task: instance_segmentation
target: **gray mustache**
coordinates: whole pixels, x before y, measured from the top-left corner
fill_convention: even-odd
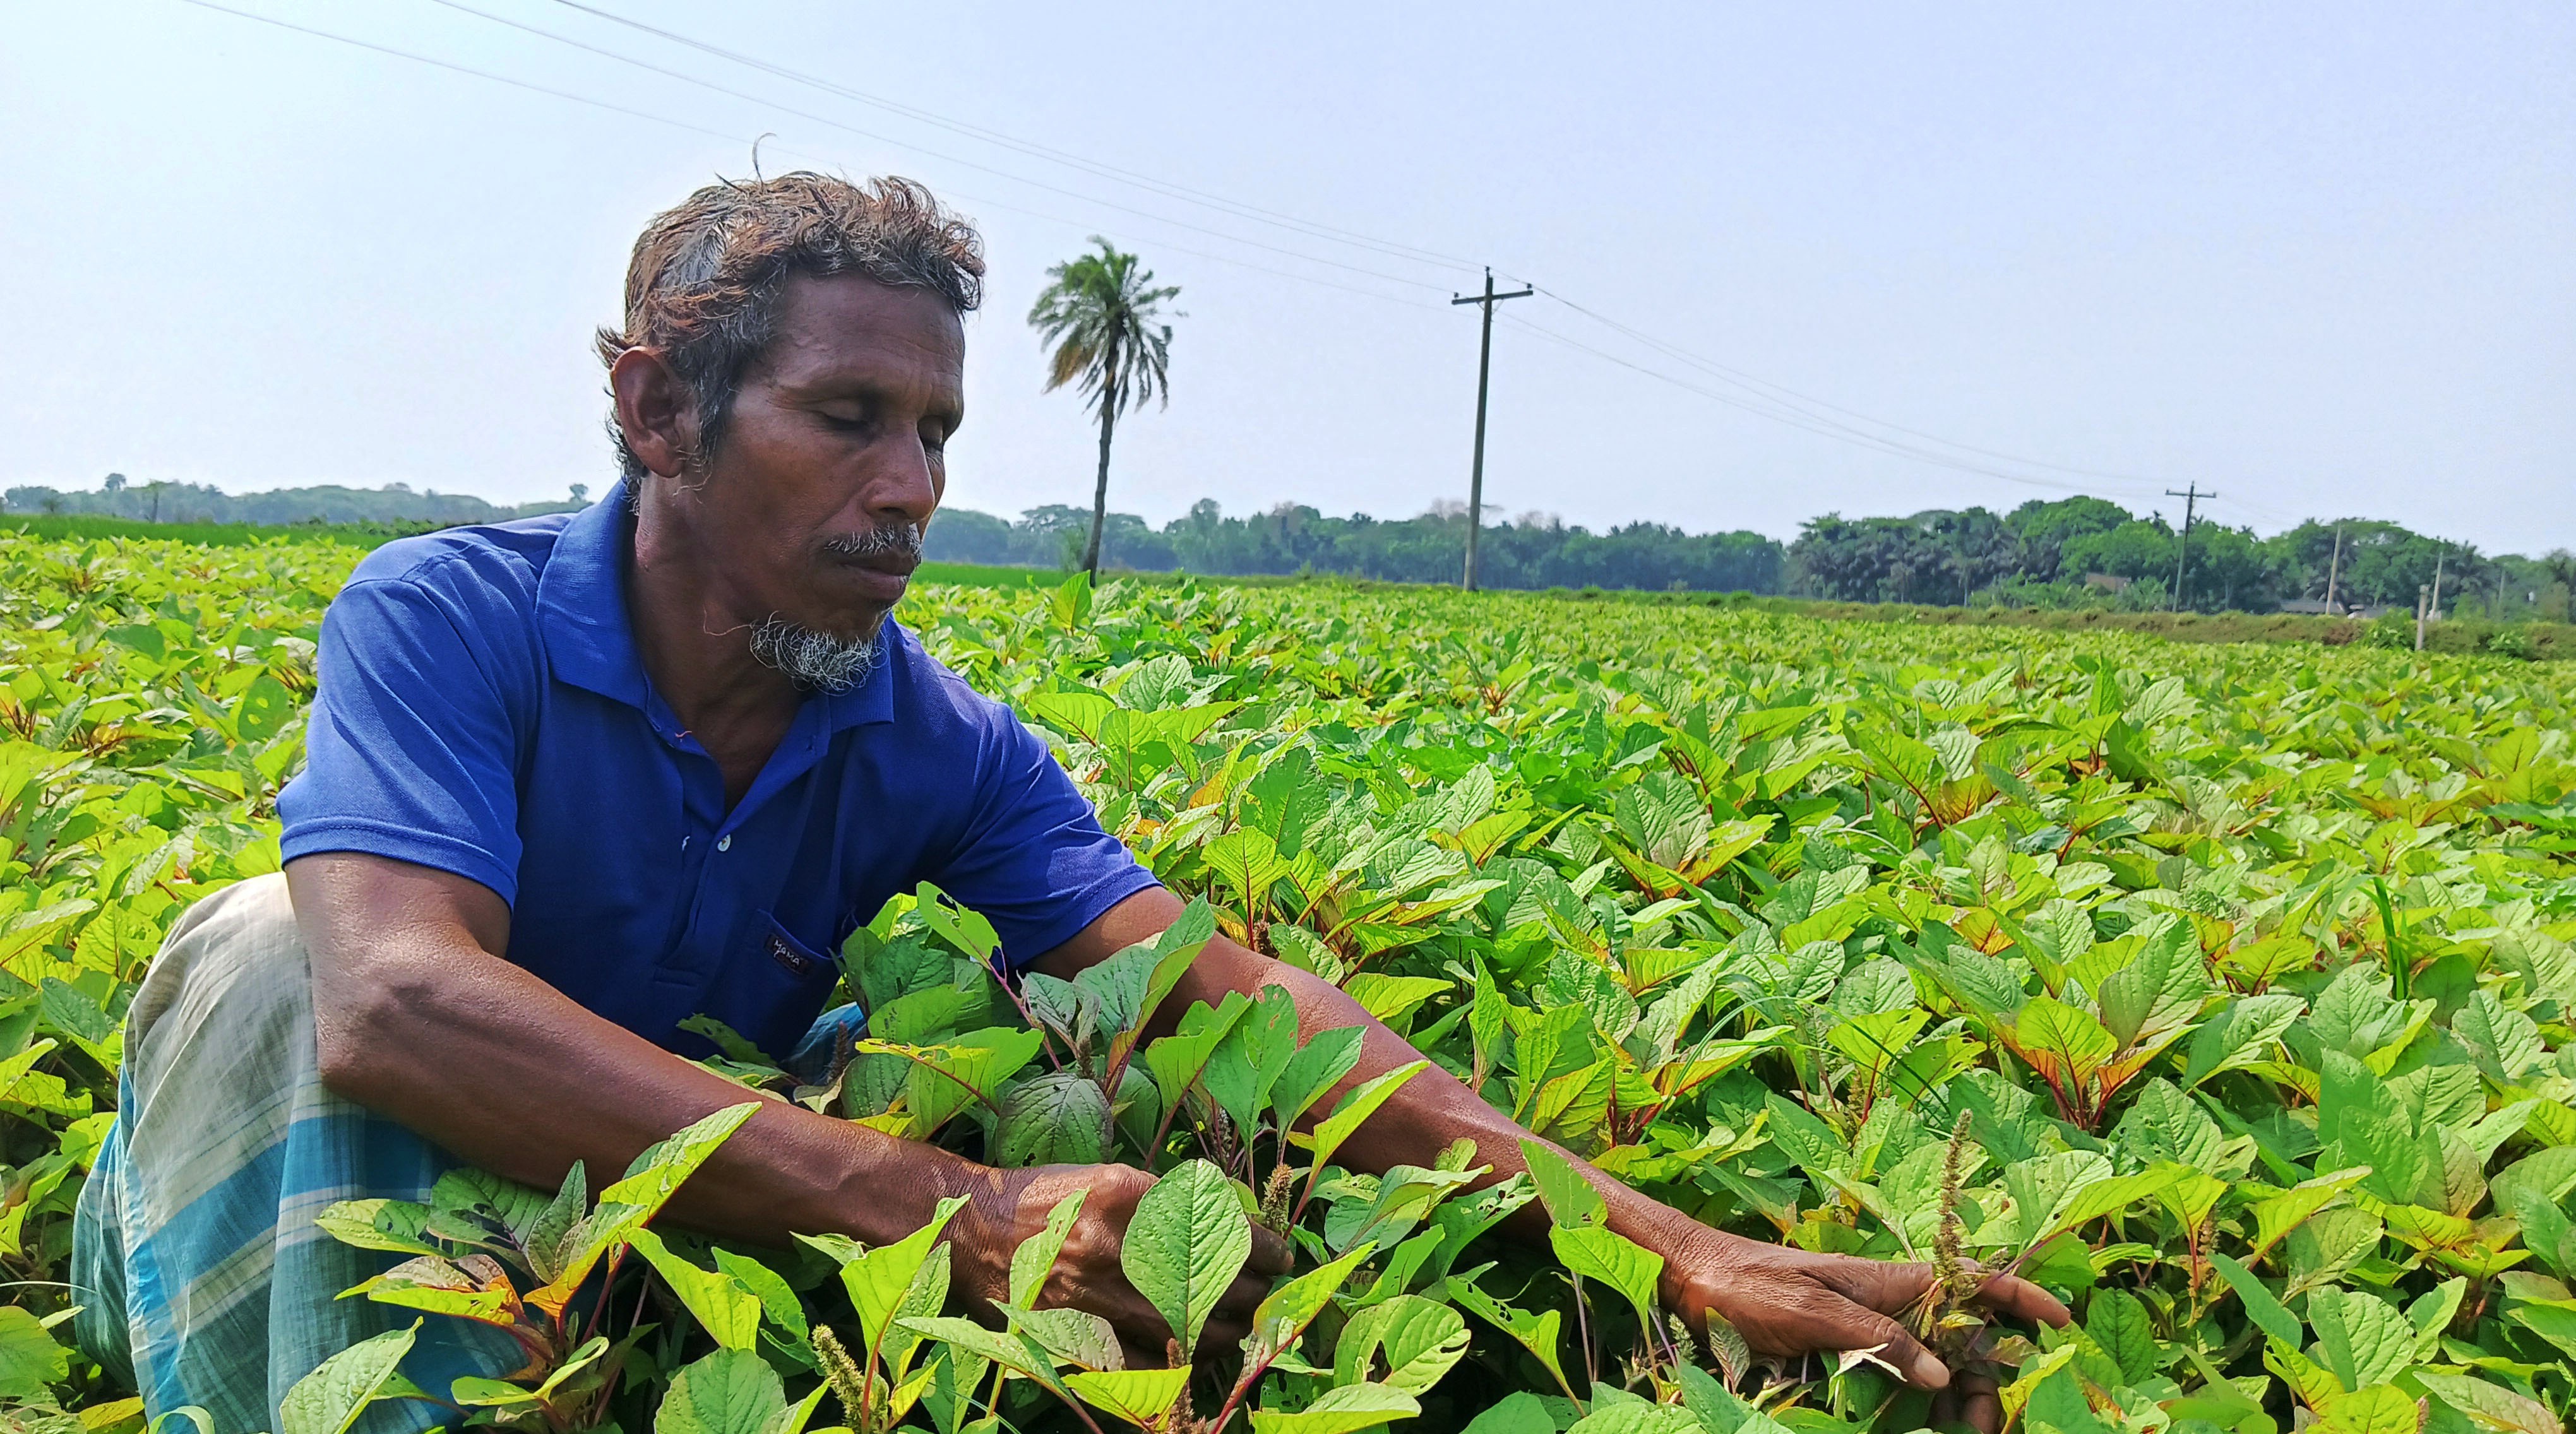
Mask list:
[[[893,555],[900,555],[917,561],[921,556],[924,542],[922,527],[911,522],[871,529],[863,535],[830,539],[822,543],[822,551],[832,556],[853,559],[867,559]]]

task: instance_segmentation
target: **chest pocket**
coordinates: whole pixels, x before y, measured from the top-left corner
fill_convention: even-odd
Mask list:
[[[765,911],[744,923],[747,929],[727,966],[726,976],[706,996],[706,1013],[725,1023],[770,1057],[782,1059],[798,1047],[833,991],[839,976],[837,963],[796,936]]]

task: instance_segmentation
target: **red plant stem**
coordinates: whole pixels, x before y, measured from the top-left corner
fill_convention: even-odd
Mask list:
[[[1575,1308],[1578,1322],[1578,1336],[1583,1348],[1588,1385],[1598,1385],[1597,1357],[1588,1331],[1587,1304],[1580,1275],[1568,1274],[1573,1288]]]
[[[627,1247],[622,1243],[609,1253],[602,1279],[600,1298],[594,1305],[586,1322],[580,1340],[574,1342],[573,1347],[588,1340],[597,1330],[606,1310],[610,1291]]]

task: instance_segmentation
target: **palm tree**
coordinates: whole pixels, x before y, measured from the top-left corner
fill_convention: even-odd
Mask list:
[[[1050,282],[1031,309],[1028,321],[1052,348],[1047,392],[1076,381],[1100,420],[1099,460],[1092,525],[1082,567],[1096,579],[1102,543],[1113,429],[1117,418],[1138,402],[1155,398],[1168,406],[1168,347],[1172,327],[1160,321],[1162,304],[1178,295],[1178,286],[1153,287],[1153,275],[1134,254],[1121,252],[1100,236],[1092,236],[1097,250],[1049,268]]]

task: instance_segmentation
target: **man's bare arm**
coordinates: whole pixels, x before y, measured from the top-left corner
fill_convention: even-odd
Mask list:
[[[517,1181],[551,1188],[580,1159],[595,1190],[616,1177],[640,1150],[699,1118],[755,1096],[585,1009],[505,958],[510,912],[494,892],[463,877],[385,858],[340,852],[300,858],[287,866],[291,896],[310,959],[320,1074],[332,1091],[399,1122],[476,1166]],[[958,1157],[773,1100],[763,1107],[676,1196],[671,1218],[708,1233],[783,1246],[793,1231],[843,1233],[873,1244],[917,1229],[944,1195],[973,1194],[995,1174]]]
[[[505,959],[509,911],[489,888],[434,869],[355,853],[303,857],[286,868],[299,927],[310,954],[320,1073],[329,1089],[419,1133],[476,1166],[514,1180],[550,1188],[580,1159],[596,1192],[647,1146],[702,1117],[756,1096],[598,1016]],[[795,1233],[843,1233],[872,1246],[897,1240],[928,1222],[943,1197],[970,1198],[950,1225],[959,1290],[989,1301],[1006,1292],[1011,1252],[1041,1229],[1057,1202],[1079,1190],[1086,1200],[1044,1294],[1048,1304],[1083,1308],[1111,1320],[1140,1362],[1159,1362],[1162,1319],[1120,1274],[1124,1226],[1152,1176],[1128,1166],[1063,1166],[1002,1170],[769,1098],[677,1193],[664,1218],[707,1234],[784,1247]],[[1287,1269],[1285,1244],[1270,1238],[1219,1306],[1209,1328],[1224,1339],[1239,1339],[1270,1275]]]

